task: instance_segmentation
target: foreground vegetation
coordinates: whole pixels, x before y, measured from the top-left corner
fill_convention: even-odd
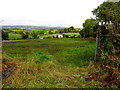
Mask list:
[[[91,87],[100,87],[100,83],[99,83],[95,81],[85,81],[85,76],[86,78],[87,73],[93,69],[92,65],[93,65],[94,52],[95,46],[95,42],[94,40],[82,39],[77,39],[79,38],[74,39],[70,39],[66,38],[67,39],[45,39],[41,40],[37,39],[33,40],[21,40],[3,41],[3,47],[4,51],[3,60],[4,64],[9,66],[10,67],[14,66],[14,70],[10,77],[3,79],[3,87],[10,88],[10,87],[21,88],[27,87],[28,88],[76,88],[80,87],[84,88]]]
[[[89,72],[92,74],[89,74],[89,79],[93,79],[98,81],[101,82],[102,82],[103,86],[107,86],[112,87],[110,86],[114,85],[118,88],[120,88],[120,6],[120,2],[110,2],[115,0],[107,0],[107,1],[102,3],[102,4],[92,11],[95,16],[96,19],[90,19],[86,20],[84,24],[83,23],[84,29],[80,32],[82,37],[86,37],[93,36],[95,35],[97,39],[96,41],[97,45],[96,54],[96,61],[97,63],[95,68],[97,68],[97,72]],[[90,28],[92,29],[89,29]]]
[[[38,33],[36,34],[33,30],[32,34],[31,32],[21,32],[23,33],[14,32],[14,33],[10,31],[8,36],[8,32],[6,31],[2,33],[3,39],[4,40],[8,39],[9,35],[11,39],[18,37],[25,40],[17,40],[3,41],[3,47],[4,51],[3,56],[3,66],[7,68],[2,69],[5,71],[4,69],[14,68],[10,77],[3,80],[3,87],[26,87],[30,88],[34,87],[43,88],[61,88],[65,87],[69,88],[78,87],[98,87],[115,87],[120,88],[120,32],[120,17],[119,19],[120,2],[105,2],[92,11],[93,13],[96,17],[96,19],[90,18],[92,19],[87,19],[83,24],[83,28],[80,32],[80,36],[79,34],[79,30],[75,30],[74,27],[67,28],[62,30],[59,30],[59,32],[54,32],[50,30],[47,35],[44,31],[39,32],[40,36],[48,35],[44,37],[50,37],[54,34],[66,34],[64,39],[60,39],[56,38],[52,39],[47,39],[43,40],[37,39],[35,38],[38,38]],[[95,58],[96,63],[94,62],[95,40],[91,38],[92,39],[80,39],[80,37],[86,38],[91,37],[95,38],[96,36],[96,45],[97,43]],[[73,35],[72,37],[68,38],[69,35]],[[28,40],[32,37],[34,37],[30,40]]]

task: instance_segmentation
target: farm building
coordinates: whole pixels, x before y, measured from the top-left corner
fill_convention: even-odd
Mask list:
[[[63,38],[63,34],[58,34],[58,38]]]
[[[68,38],[72,37],[72,35],[68,35]]]
[[[42,38],[44,37],[40,38],[40,39],[44,39]]]

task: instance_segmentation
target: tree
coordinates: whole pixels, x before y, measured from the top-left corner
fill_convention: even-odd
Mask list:
[[[65,28],[64,31],[64,33],[68,33],[69,32],[68,28]]]
[[[68,28],[66,28],[62,31],[65,33],[72,32],[76,32],[75,28],[72,26]]]
[[[8,40],[9,37],[8,32],[2,31],[2,39],[4,40]]]
[[[50,29],[49,34],[53,34],[53,33]]]
[[[40,34],[45,35],[43,34],[45,33],[43,29],[41,32],[40,30]]]
[[[68,28],[69,33],[70,32],[74,32],[75,30],[76,29],[72,26]]]
[[[120,88],[119,72],[120,70],[119,65],[120,67],[120,63],[117,62],[120,62],[120,30],[120,2],[103,2],[103,4],[102,4],[95,9],[93,10],[93,14],[96,15],[96,20],[100,23],[96,35],[97,33],[96,42],[97,47],[96,50],[96,56],[95,60],[97,61],[95,68],[96,68],[97,72],[91,73],[91,75],[89,75],[91,79],[94,79],[101,82],[102,79],[102,84],[106,86],[109,86],[116,85],[114,86]]]
[[[112,30],[111,32],[113,33],[117,33],[120,34],[120,2],[105,2],[92,11],[95,16],[96,16],[96,20],[100,22],[102,24],[100,25],[105,25],[107,29],[108,29],[108,28]]]
[[[82,38],[85,38],[85,32],[86,31],[82,30],[79,32]]]
[[[29,36],[27,32],[23,32],[22,35],[22,39],[27,39]]]
[[[61,34],[64,33],[64,29],[59,29],[59,33]]]
[[[96,33],[94,27],[97,26],[98,23],[97,22],[95,19],[87,19],[83,24],[83,28],[80,32],[81,36],[84,37],[88,37],[92,36],[95,37],[96,35]]]
[[[38,38],[36,33],[33,33],[31,34],[34,39]]]
[[[55,34],[58,34],[60,32],[57,30],[56,29]]]

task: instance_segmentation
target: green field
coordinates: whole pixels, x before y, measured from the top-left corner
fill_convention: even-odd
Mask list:
[[[64,33],[62,34],[69,35],[81,35],[78,33]]]
[[[19,34],[17,34],[9,33],[9,38],[10,40],[17,39],[21,39],[23,37]]]
[[[9,33],[9,40],[13,40],[22,39],[22,35],[21,34]],[[37,35],[41,38],[48,37],[53,37],[54,35],[58,35],[56,34],[51,34],[39,35],[39,34]],[[74,35],[79,36],[81,34],[77,33],[62,33],[65,35],[69,35],[74,36]],[[29,40],[31,38],[32,39],[33,38],[30,34],[29,36]],[[37,32],[36,30],[35,32]],[[27,30],[26,29],[26,31],[27,31]]]
[[[92,71],[91,66],[93,64],[95,47],[95,40],[88,39],[72,38],[65,38],[63,39],[46,39],[38,40],[40,39],[24,40],[17,40],[3,41],[3,48],[4,54],[11,58],[12,63],[13,61],[17,65],[13,68],[16,68],[13,74],[8,78],[3,80],[3,87],[8,87],[25,88],[23,87],[32,88],[78,88],[99,87],[99,83],[95,81],[85,81],[86,74],[90,71]],[[5,61],[9,60],[9,58],[6,58]]]

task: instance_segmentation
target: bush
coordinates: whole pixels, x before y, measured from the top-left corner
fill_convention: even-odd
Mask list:
[[[28,39],[29,36],[28,33],[23,32],[22,35],[22,39]]]
[[[36,33],[32,33],[32,36],[34,39],[39,38],[39,36],[38,38]]]
[[[8,40],[9,37],[8,32],[6,32],[2,31],[2,39],[4,40]]]

